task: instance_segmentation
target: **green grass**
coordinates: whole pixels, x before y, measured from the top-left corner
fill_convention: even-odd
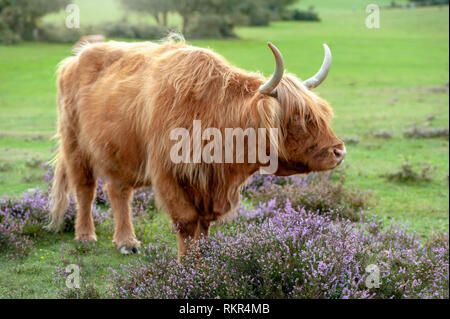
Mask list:
[[[273,58],[265,44],[267,40],[273,41],[283,52],[287,70],[305,79],[317,71],[323,57],[321,43],[329,43],[334,56],[333,66],[327,81],[316,90],[333,106],[336,116],[332,125],[339,137],[358,137],[360,141],[357,145],[347,145],[348,153],[345,165],[348,182],[363,190],[373,191],[371,211],[389,222],[393,217],[398,222],[409,223],[410,228],[426,236],[435,231],[448,231],[449,212],[448,205],[449,139],[405,139],[401,132],[415,124],[424,125],[429,114],[437,116],[430,127],[449,127],[449,93],[430,91],[429,87],[442,87],[449,81],[448,34],[448,8],[381,9],[381,29],[367,29],[364,23],[366,15],[364,9],[367,1],[388,5],[390,1],[325,0],[321,1],[304,0],[298,5],[301,9],[314,4],[322,19],[321,23],[276,22],[269,27],[236,29],[240,39],[224,41],[215,40],[193,41],[195,45],[212,48],[236,65],[249,70],[259,70],[269,75],[273,68]],[[45,170],[27,167],[27,159],[50,160],[55,141],[48,140],[55,133],[56,115],[55,92],[55,69],[58,62],[71,53],[69,45],[23,43],[17,46],[0,47],[0,194],[16,195],[39,184],[36,180]],[[85,277],[103,290],[106,284],[101,276],[107,274],[107,268],[135,260],[117,254],[110,241],[111,224],[98,227],[99,243],[87,253],[72,241],[73,234],[44,236],[24,261],[0,258],[0,297],[54,297],[54,290],[61,285],[51,281],[56,266],[62,267],[60,250],[74,252],[67,260],[86,265]],[[433,173],[433,182],[403,184],[388,182],[381,175],[399,168],[405,158],[414,163],[427,163],[439,168]],[[147,243],[155,235],[161,233],[171,237],[168,219],[160,216],[139,227],[148,229],[143,239]],[[109,13],[101,16],[119,20],[122,15],[119,9],[106,0],[95,2],[77,0],[80,5],[93,7]],[[394,132],[393,139],[378,139],[370,135],[368,131],[382,129]],[[57,21],[62,15],[55,14],[47,19]],[[97,14],[93,14],[84,21],[95,21]],[[11,168],[3,172],[1,168],[7,162]]]

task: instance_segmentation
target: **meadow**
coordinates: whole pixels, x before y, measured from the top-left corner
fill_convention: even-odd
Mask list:
[[[409,231],[425,241],[437,232],[448,233],[449,209],[449,145],[448,136],[433,138],[407,138],[402,132],[415,126],[428,129],[448,128],[449,119],[448,68],[448,7],[438,7],[407,9],[381,9],[381,29],[367,29],[365,23],[364,1],[305,1],[297,6],[304,8],[313,3],[323,20],[319,23],[295,22],[274,22],[268,27],[242,27],[236,29],[238,39],[190,41],[194,45],[212,48],[237,66],[269,75],[273,68],[273,58],[264,43],[269,40],[275,43],[283,53],[287,70],[305,79],[317,70],[323,58],[321,43],[327,43],[332,50],[334,58],[332,70],[326,82],[316,90],[334,107],[333,129],[338,136],[355,143],[347,143],[347,156],[343,170],[347,185],[371,194],[368,213],[379,218],[388,226],[394,219],[396,224],[408,224]],[[71,45],[36,43],[22,43],[15,46],[0,47],[0,195],[17,196],[31,188],[46,188],[43,177],[47,169],[41,165],[50,160],[56,143],[52,138],[56,127],[55,72],[57,63],[70,54]],[[73,243],[73,233],[54,234],[39,234],[25,259],[0,256],[0,297],[54,297],[62,282],[53,279],[56,267],[62,267],[62,260],[84,265],[85,280],[91,282],[102,297],[108,283],[102,279],[110,274],[108,267],[137,262],[139,256],[121,256],[110,243],[112,227],[109,219],[96,230],[99,240],[95,247]],[[159,243],[155,236],[168,237],[174,246],[174,238],[167,217],[151,212],[148,219],[138,217],[138,233],[144,245]],[[399,169],[405,162],[417,165],[426,164],[432,167],[429,180],[406,182],[390,181],[384,176]],[[107,8],[101,19],[118,19],[121,15],[111,1],[103,0],[89,11],[88,2],[79,0],[83,24],[84,4],[87,23],[96,19],[95,10]],[[61,15],[52,15],[46,19],[57,21]],[[374,1],[386,6],[390,1]],[[385,136],[376,132],[388,132]]]

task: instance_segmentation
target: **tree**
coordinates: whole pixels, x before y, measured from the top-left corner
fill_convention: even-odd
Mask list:
[[[56,12],[67,6],[70,0],[3,0],[0,3],[0,20],[13,32],[19,35],[23,39],[30,40],[35,39],[35,33],[37,30],[37,25],[40,18],[45,15],[52,12]]]
[[[410,2],[417,3],[415,4],[422,5],[440,5],[449,4],[449,0],[410,0]]]
[[[168,23],[168,13],[173,10],[173,0],[122,0],[122,5],[126,8],[132,11],[142,12],[147,13],[153,16],[158,24],[167,27]]]
[[[199,14],[206,15],[215,15],[223,17],[233,13],[237,8],[240,2],[249,0],[173,0],[173,7],[175,12],[179,13],[182,18],[182,32],[184,35],[187,31],[190,23],[195,16]]]

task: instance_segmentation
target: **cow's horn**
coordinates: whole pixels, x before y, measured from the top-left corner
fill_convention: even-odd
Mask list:
[[[282,78],[284,71],[284,65],[282,55],[281,53],[272,43],[268,42],[268,46],[272,51],[275,57],[276,66],[273,74],[269,80],[265,83],[259,87],[259,91],[263,94],[268,94],[273,95],[275,94],[275,90],[277,86],[280,82]]]
[[[332,56],[331,52],[329,48],[326,44],[323,44],[325,52],[325,55],[323,63],[319,71],[312,77],[304,81],[303,84],[308,88],[312,89],[320,85],[326,78],[330,69],[332,61]]]

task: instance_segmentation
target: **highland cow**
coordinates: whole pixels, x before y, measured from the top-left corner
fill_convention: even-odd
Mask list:
[[[81,49],[75,56],[67,58],[60,64],[58,80],[58,133],[60,144],[56,160],[56,172],[52,190],[51,221],[47,229],[60,231],[70,192],[75,194],[78,210],[75,229],[75,239],[81,241],[96,241],[96,235],[91,212],[98,178],[105,180],[115,222],[113,242],[122,253],[136,252],[140,243],[134,233],[130,210],[130,204],[134,189],[151,185],[156,193],[157,202],[169,215],[173,222],[177,235],[179,259],[187,250],[187,242],[208,235],[211,222],[222,219],[238,206],[241,186],[264,164],[259,161],[237,163],[173,162],[169,156],[174,142],[170,137],[170,132],[177,128],[184,128],[191,132],[194,121],[200,120],[205,127],[216,128],[222,132],[227,128],[276,129],[280,133],[267,135],[268,144],[278,143],[278,168],[275,175],[287,175],[334,169],[341,163],[345,155],[345,147],[330,128],[331,109],[326,102],[310,90],[326,79],[331,63],[331,53],[325,44],[325,60],[319,72],[314,77],[302,82],[292,75],[284,74],[283,59],[278,49],[269,43],[276,62],[275,72],[268,81],[260,73],[251,73],[232,66],[222,57],[211,50],[190,46],[181,39],[158,43],[130,43],[110,42],[91,44]]]

